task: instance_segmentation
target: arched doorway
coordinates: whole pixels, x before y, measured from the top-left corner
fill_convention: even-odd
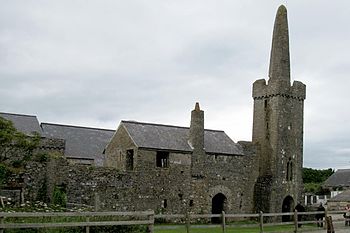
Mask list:
[[[227,200],[226,196],[221,193],[217,193],[212,199],[212,214],[221,214],[225,209]],[[212,223],[220,223],[220,218],[218,217],[213,217],[212,219]]]
[[[294,201],[292,197],[291,196],[287,196],[284,200],[282,206],[282,212],[292,212],[294,211],[293,207],[294,209]],[[282,216],[282,221],[285,222],[292,221],[292,216]]]

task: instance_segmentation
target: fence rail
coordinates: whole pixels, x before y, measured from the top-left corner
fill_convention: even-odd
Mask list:
[[[301,224],[317,223],[317,221],[298,221],[298,216],[303,216],[320,214],[324,214],[326,218],[331,215],[339,214],[343,214],[345,211],[325,211],[303,212],[273,213],[265,213],[261,212],[257,214],[227,214],[223,212],[220,214],[163,214],[155,214],[154,211],[139,211],[135,212],[52,212],[48,213],[36,212],[16,212],[10,213],[4,212],[0,212],[0,233],[2,233],[4,229],[35,228],[50,228],[73,227],[85,227],[87,233],[91,232],[89,227],[102,226],[139,225],[147,225],[149,233],[154,231],[155,219],[165,219],[169,220],[174,219],[182,219],[187,232],[190,233],[191,224],[191,220],[196,220],[201,219],[208,220],[214,218],[220,218],[220,223],[215,226],[220,225],[223,233],[226,233],[226,227],[232,227],[232,224],[227,224],[227,220],[247,218],[254,218],[258,220],[256,224],[250,224],[240,225],[240,227],[245,226],[258,226],[261,233],[264,233],[264,227],[269,226],[294,225],[294,232],[298,232],[298,225]],[[41,218],[50,218],[48,217],[67,218],[73,218],[73,221],[65,222],[58,222],[60,221],[43,223],[36,222],[30,223],[17,223],[5,222],[6,219],[13,218],[33,218],[38,220]],[[141,218],[137,220],[133,219],[129,220],[109,220],[102,221],[90,220],[95,217],[108,217],[120,217]],[[266,218],[275,218],[276,219],[283,216],[290,216],[293,220],[288,222],[274,221],[276,222],[266,221]],[[203,227],[209,228],[215,225],[204,225]],[[74,217],[80,217],[80,221],[74,220]],[[337,222],[344,219],[333,219]],[[326,225],[331,223],[324,221]]]

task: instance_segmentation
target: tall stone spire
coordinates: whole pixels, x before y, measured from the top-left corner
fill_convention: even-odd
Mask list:
[[[289,42],[288,24],[287,17],[287,10],[285,6],[281,5],[278,9],[275,20],[273,35],[272,40],[272,45],[270,58],[269,77],[270,78],[269,82],[288,82],[290,85],[290,65]]]
[[[267,212],[293,211],[292,199],[294,203],[303,200],[302,168],[303,162],[303,123],[305,91],[305,85],[301,82],[294,80],[292,86],[290,79],[290,62],[287,13],[286,7],[282,5],[278,9],[275,21],[273,34],[269,73],[268,85],[265,79],[256,80],[253,85],[254,110],[253,125],[253,136],[252,141],[257,147],[257,153],[259,160],[259,174],[254,189],[255,208],[260,211]]]

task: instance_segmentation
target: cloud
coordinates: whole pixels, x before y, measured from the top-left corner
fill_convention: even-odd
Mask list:
[[[190,114],[195,102],[199,100],[206,115],[206,128],[225,130],[234,140],[251,140],[253,105],[251,94],[251,86],[254,80],[267,77],[272,28],[278,2],[213,0],[193,1],[144,1],[140,0],[122,1],[26,1],[19,4],[15,1],[3,1],[0,10],[0,101],[1,111],[36,114],[41,121],[109,128],[116,128],[120,120],[125,119],[188,126]],[[342,0],[332,4],[324,0],[305,1],[298,0],[286,3],[288,9],[292,68],[292,78],[304,82],[307,86],[307,98],[305,102],[305,144],[304,165],[312,167],[345,167],[348,146],[342,142],[347,141],[350,128],[347,118],[350,114],[347,101],[350,97],[348,89],[350,68],[349,30],[345,30],[350,19],[348,12],[350,2]]]

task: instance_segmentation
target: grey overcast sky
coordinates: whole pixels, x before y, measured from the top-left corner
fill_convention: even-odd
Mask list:
[[[348,102],[350,98],[350,0],[292,0],[288,1],[268,0],[123,0],[61,0],[57,1],[23,0],[0,0],[0,111],[37,115],[38,121],[116,129],[121,119],[185,126],[189,125],[191,111],[198,100],[205,113],[206,128],[224,130],[234,141],[251,140],[253,105],[251,90],[254,80],[267,77],[273,24],[277,8],[281,4],[285,4],[288,10],[292,71],[292,79],[301,81],[307,85],[307,98],[305,102],[304,166],[315,168],[350,168],[349,122],[350,110]]]

